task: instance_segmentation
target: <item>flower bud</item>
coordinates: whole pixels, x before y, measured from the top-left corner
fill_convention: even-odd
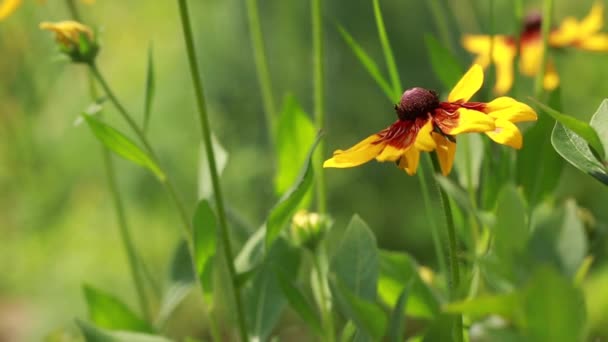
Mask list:
[[[316,248],[318,244],[321,240],[327,229],[330,224],[330,220],[326,217],[314,212],[312,213],[305,210],[299,210],[293,217],[290,231],[291,239],[297,246],[302,246],[312,250]]]
[[[97,55],[99,48],[95,35],[91,29],[87,26],[75,21],[63,21],[55,23],[44,22],[39,25],[41,29],[54,32],[56,40],[61,51],[69,56],[73,62],[80,63],[92,63]]]

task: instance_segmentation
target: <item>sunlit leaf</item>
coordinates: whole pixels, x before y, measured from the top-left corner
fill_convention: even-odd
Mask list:
[[[456,57],[433,36],[428,34],[424,36],[427,52],[430,58],[432,69],[435,74],[441,82],[445,90],[446,89],[450,89],[456,85],[464,73],[464,69]]]
[[[447,304],[443,307],[443,311],[449,313],[458,313],[475,316],[480,316],[494,314],[500,315],[505,318],[510,319],[515,318],[516,311],[521,303],[520,294],[514,293],[509,294],[491,295],[483,295],[465,300]]]
[[[276,240],[282,230],[286,225],[293,215],[313,183],[313,174],[312,159],[313,153],[321,138],[319,133],[317,137],[310,148],[305,162],[302,166],[298,177],[291,187],[284,194],[270,212],[266,222],[266,229],[265,242],[267,251],[271,247],[272,243]]]
[[[148,54],[146,74],[146,81],[144,101],[144,110],[143,129],[146,133],[148,129],[151,110],[151,108],[155,93],[155,75],[154,68],[153,51],[152,44],[150,44],[148,50]]]
[[[210,199],[213,193],[213,188],[206,150],[203,142],[201,142],[200,149],[198,171],[198,193],[199,199]],[[212,134],[211,138],[213,151],[214,152],[216,167],[218,175],[221,175],[227,164],[229,155],[228,153],[220,143],[216,136]]]
[[[86,342],[171,342],[171,340],[161,336],[151,335],[139,333],[122,331],[112,331],[104,330],[86,322],[79,320],[75,320],[82,333]]]
[[[112,295],[96,289],[88,285],[84,285],[83,289],[89,313],[90,319],[97,325],[104,328],[115,330],[125,330],[141,332],[153,332],[152,327],[130,310],[126,304],[116,297]]]
[[[148,169],[156,175],[159,180],[164,181],[166,177],[158,166],[149,155],[137,146],[134,142],[118,131],[110,126],[89,115],[84,114],[83,117],[98,140],[109,149],[124,158]]]
[[[392,102],[396,100],[394,91],[388,81],[383,77],[379,68],[373,60],[354,39],[342,26],[338,26],[338,29],[344,39],[360,62],[370,75],[373,78],[389,99]]]
[[[277,134],[277,172],[275,178],[275,190],[280,194],[285,192],[296,179],[301,167],[306,161],[309,148],[312,144],[315,138],[316,132],[314,125],[306,112],[301,107],[291,94],[285,97],[284,106],[279,118]]]
[[[370,300],[375,300],[376,296],[379,267],[378,253],[375,236],[371,230],[363,220],[359,216],[355,215],[351,220],[339,244],[336,248],[331,262],[330,269],[344,284],[353,294],[359,297]]]
[[[458,137],[458,146],[455,157],[454,166],[458,172],[458,182],[464,187],[468,189],[469,185],[473,189],[477,189],[479,185],[480,173],[484,155],[484,147],[481,135],[477,134],[465,134]]]
[[[605,152],[608,151],[608,99],[604,99],[598,108],[595,113],[592,117],[590,121],[590,126],[595,129],[602,144]],[[608,155],[603,155],[603,160],[608,160]]]
[[[212,301],[213,283],[212,278],[214,257],[216,252],[217,230],[217,224],[215,215],[207,200],[200,200],[196,209],[193,220],[193,229],[194,245],[198,276],[202,284],[204,281],[203,294],[207,305],[212,305]]]
[[[277,273],[280,287],[288,301],[290,305],[307,324],[309,328],[313,329],[319,336],[322,336],[322,325],[317,312],[299,289],[288,279],[286,275],[281,272]]]

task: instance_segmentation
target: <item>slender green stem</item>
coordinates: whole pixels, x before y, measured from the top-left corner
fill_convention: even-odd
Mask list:
[[[379,38],[384,52],[385,61],[389,72],[389,76],[396,96],[400,96],[403,90],[399,76],[398,70],[396,64],[394,57],[386,31],[384,22],[379,3],[379,0],[374,0],[373,3],[374,11]]]
[[[445,19],[444,10],[442,10],[441,5],[437,0],[429,0],[425,2],[427,2],[435,23],[439,32],[440,38],[445,47],[449,49],[450,51],[454,51],[454,47],[452,41],[447,23]]]
[[[318,286],[318,295],[319,307],[323,324],[324,340],[327,342],[335,342],[335,332],[332,312],[331,307],[331,302],[327,290],[326,278],[327,273],[325,270],[324,265],[326,265],[326,252],[324,251],[324,247],[322,244],[317,251],[312,252],[313,265],[317,283],[313,285]]]
[[[554,0],[544,0],[543,12],[542,19],[542,49],[543,53],[540,65],[535,83],[535,91],[534,93],[537,98],[541,96],[543,92],[544,87],[543,86],[548,57],[548,44],[549,36],[551,29],[553,10]]]
[[[178,0],[183,33],[185,41],[192,80],[195,93],[196,101],[201,129],[202,137],[205,146],[216,203],[220,232],[224,254],[227,262],[229,275],[232,281],[232,285],[234,299],[237,311],[237,317],[240,335],[242,342],[248,341],[248,334],[243,305],[237,280],[231,244],[230,232],[228,227],[218,172],[217,171],[216,162],[212,145],[210,125],[205,102],[203,85],[200,75],[194,44],[188,8],[186,0]]]
[[[311,16],[313,43],[313,71],[314,93],[314,114],[317,130],[323,130],[325,126],[325,116],[324,109],[325,105],[324,88],[324,56],[323,35],[322,12],[322,0],[311,0]],[[325,153],[325,143],[322,139],[318,147],[315,155],[317,204],[319,213],[324,214],[327,208],[326,197],[326,186],[324,170],[322,166]]]
[[[274,143],[276,136],[276,116],[275,99],[273,93],[271,80],[265,50],[265,46],[259,17],[257,0],[246,0],[248,21],[251,41],[254,55],[256,70],[261,91],[266,121],[267,129],[270,136],[270,140]]]
[[[448,284],[450,293],[449,296],[452,301],[457,300],[459,296],[458,292],[460,287],[460,276],[457,245],[457,240],[451,207],[447,193],[436,183],[440,193],[440,199],[446,222],[448,241],[448,248],[449,260],[450,276]],[[456,342],[463,342],[463,330],[462,315],[458,314],[455,318],[453,336]],[[435,154],[433,154],[433,165],[436,173],[441,173],[439,163]]]
[[[142,270],[140,266],[143,264],[139,259],[129,228],[121,195],[116,177],[116,173],[110,152],[107,148],[102,147],[102,155],[107,179],[115,209],[122,241],[127,255],[131,274],[135,287],[141,311],[145,320],[151,322],[152,319],[147,296],[144,284]],[[67,7],[71,15],[74,20],[81,21],[77,6],[73,0],[66,0]],[[89,83],[89,90],[92,100],[96,100],[97,94],[94,84],[93,77],[89,71],[88,75]]]

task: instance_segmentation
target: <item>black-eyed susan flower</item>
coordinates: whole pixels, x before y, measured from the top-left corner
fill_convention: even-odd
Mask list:
[[[506,35],[496,35],[492,37],[485,35],[465,35],[462,42],[465,49],[476,55],[475,63],[481,64],[485,68],[489,66],[491,60],[496,67],[496,84],[494,89],[497,94],[506,94],[511,88],[513,83],[514,61],[517,50],[517,43],[514,37]],[[598,2],[592,8],[589,14],[580,22],[574,18],[570,17],[566,18],[559,27],[551,31],[549,38],[549,46],[553,48],[576,47],[584,50],[604,52],[608,50],[608,35],[599,32],[603,25],[603,5]],[[525,18],[524,25],[520,38],[520,57],[519,70],[523,75],[531,77],[537,75],[541,67],[543,52],[541,29],[542,19],[541,15],[537,13],[532,13]],[[553,62],[549,58],[543,81],[545,89],[550,90],[555,89],[559,84],[559,78]],[[489,57],[491,48],[493,56]]]
[[[23,0],[0,0],[0,20],[4,19],[10,15],[21,5],[22,1]],[[95,0],[82,0],[82,2],[89,4],[91,4],[95,2]],[[39,0],[39,2],[45,2],[40,0]]]
[[[480,89],[483,83],[483,71],[480,65],[474,64],[461,79],[450,93],[446,101],[440,101],[436,92],[422,88],[413,88],[404,92],[399,103],[395,107],[398,118],[392,125],[378,133],[372,135],[347,150],[338,150],[334,152],[333,157],[325,161],[323,167],[346,168],[361,165],[373,159],[382,162],[391,161],[410,175],[416,174],[421,151],[436,151],[443,175],[447,175],[452,168],[456,146],[456,135],[473,132],[483,132],[496,142],[519,149],[522,145],[522,134],[514,123],[524,121],[533,121],[537,119],[536,113],[528,106],[509,97],[500,97],[488,103],[470,101],[471,97]]]
[[[95,35],[91,28],[76,21],[64,21],[55,23],[44,22],[39,25],[41,29],[50,31],[55,33],[55,37],[61,51],[71,57],[74,62],[91,63],[97,54],[98,48]]]

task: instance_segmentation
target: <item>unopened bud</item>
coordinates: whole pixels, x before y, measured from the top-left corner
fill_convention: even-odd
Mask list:
[[[292,240],[296,245],[305,247],[314,250],[318,244],[320,242],[328,227],[330,222],[326,217],[314,212],[312,213],[305,210],[300,210],[293,216],[290,233]]]
[[[87,26],[75,21],[64,21],[55,23],[46,22],[40,23],[40,28],[44,30],[55,32],[55,37],[61,51],[69,56],[74,62],[81,63],[92,63],[97,55],[99,48],[95,35],[91,29]]]

